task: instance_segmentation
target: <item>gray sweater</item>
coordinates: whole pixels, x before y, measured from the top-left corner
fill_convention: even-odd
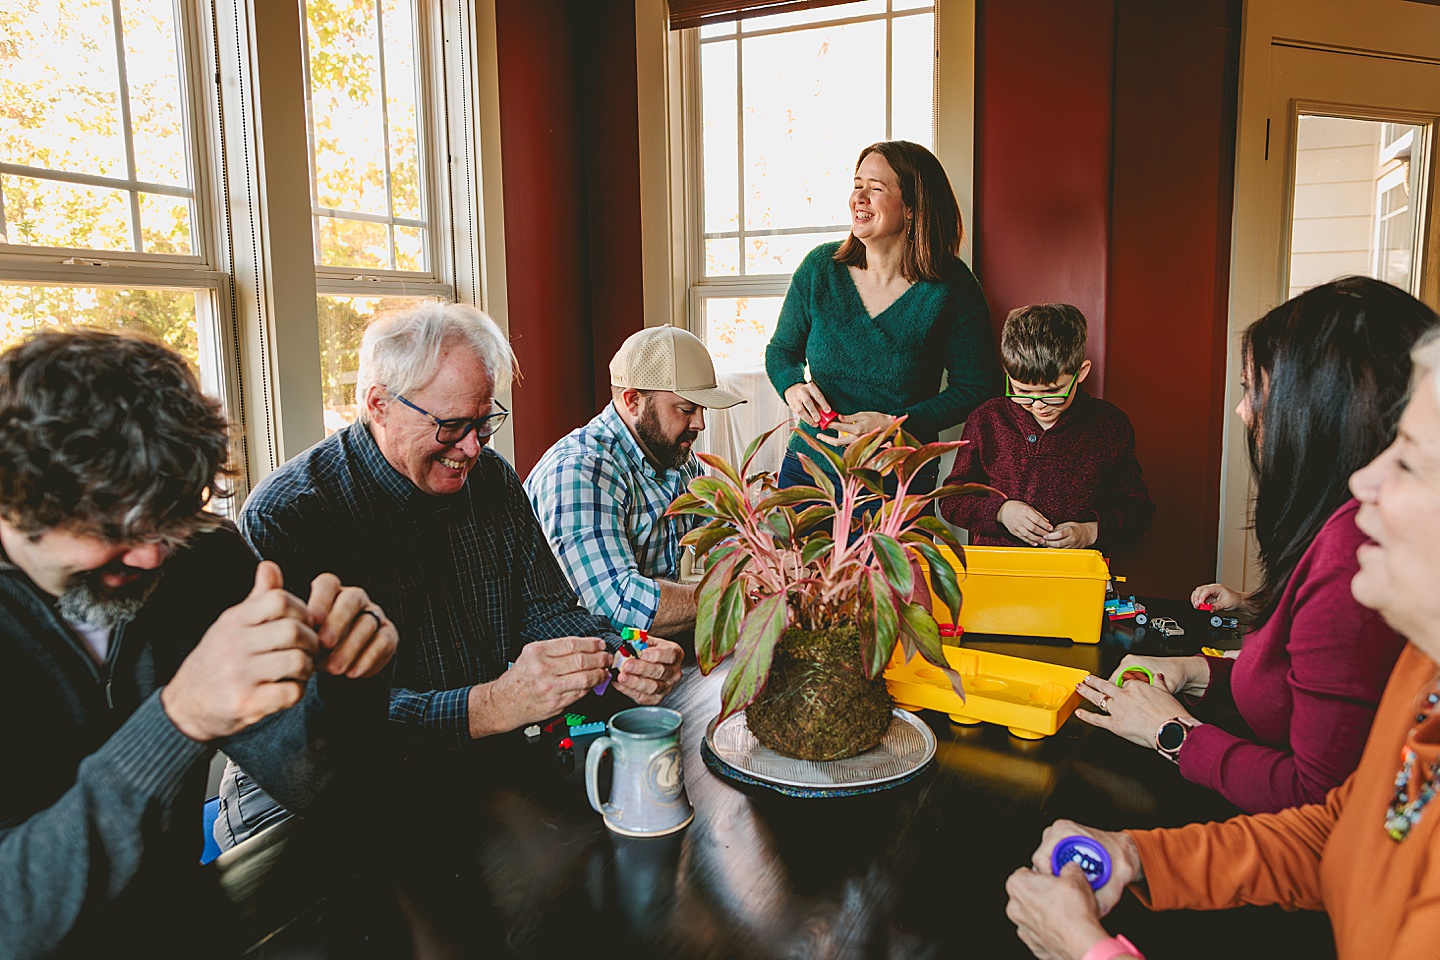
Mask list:
[[[199,536],[167,562],[163,579],[136,619],[113,633],[106,664],[97,665],[45,595],[18,569],[0,557],[0,805],[0,959],[25,958],[58,953],[75,956],[109,955],[126,940],[152,957],[182,948],[186,939],[192,955],[211,954],[210,944],[189,939],[204,930],[197,907],[216,902],[213,880],[197,866],[202,847],[201,817],[207,763],[217,746],[238,759],[291,809],[304,810],[330,781],[340,752],[357,743],[369,717],[383,724],[389,677],[354,682],[316,675],[300,704],[226,740],[207,745],[190,740],[171,723],[160,703],[159,690],[221,612],[249,594],[257,560],[232,526]]]

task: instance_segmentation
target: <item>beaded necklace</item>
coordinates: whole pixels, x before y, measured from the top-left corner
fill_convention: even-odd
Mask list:
[[[1401,750],[1402,763],[1395,780],[1395,794],[1387,810],[1385,818],[1385,829],[1388,836],[1397,843],[1403,841],[1420,818],[1424,808],[1434,796],[1440,783],[1440,762],[1431,767],[1427,780],[1421,787],[1415,800],[1409,800],[1408,788],[1416,766],[1416,753],[1407,743]],[[1416,714],[1416,728],[1427,719],[1440,701],[1440,683],[1427,697],[1421,710]]]

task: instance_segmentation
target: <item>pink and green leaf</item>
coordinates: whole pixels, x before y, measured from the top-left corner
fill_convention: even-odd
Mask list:
[[[898,630],[897,598],[880,570],[870,568],[862,579],[860,597],[862,606],[861,619],[873,624],[873,637],[865,638],[862,632],[862,654],[865,658],[866,677],[874,678],[882,673],[893,652]]]
[[[914,583],[908,552],[896,540],[886,535],[877,533],[872,535],[871,543],[875,556],[894,591],[903,597],[910,597]]]
[[[787,425],[787,420],[751,440],[744,451],[740,473],[748,474],[752,461],[762,446],[773,434]]]
[[[900,612],[910,637],[922,657],[930,664],[944,671],[955,692],[964,703],[965,696],[961,676],[952,667],[945,656],[936,621],[924,607],[914,603],[907,603],[902,606]]]
[[[786,627],[787,613],[786,594],[782,592],[762,599],[745,616],[734,650],[734,661],[722,689],[721,698],[722,708],[721,721],[743,709],[753,701],[768,680],[776,644]]]
[[[728,461],[721,457],[705,452],[699,452],[695,454],[699,460],[731,481],[737,489],[743,489],[745,485],[740,475]]]

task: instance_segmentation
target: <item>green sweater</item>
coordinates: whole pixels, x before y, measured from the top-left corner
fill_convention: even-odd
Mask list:
[[[1000,393],[1000,376],[985,297],[975,277],[962,261],[954,260],[948,279],[938,282],[917,282],[875,318],[869,316],[846,266],[833,261],[839,242],[830,242],[811,251],[794,274],[766,355],[767,374],[779,394],[804,379],[807,362],[811,378],[839,414],[872,411],[909,416],[904,427],[922,442],[933,442],[941,430],[961,423],[975,406]],[[789,450],[810,452],[799,436],[791,436]],[[941,372],[948,372],[948,385],[941,391]],[[800,426],[813,437],[816,428]]]

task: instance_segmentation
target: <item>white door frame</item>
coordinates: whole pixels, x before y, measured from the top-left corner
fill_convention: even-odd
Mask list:
[[[1230,412],[1240,401],[1239,335],[1248,324],[1286,299],[1276,269],[1290,242],[1272,195],[1274,163],[1290,166],[1294,139],[1276,140],[1277,136],[1290,137],[1288,119],[1280,131],[1272,121],[1272,77],[1277,46],[1354,54],[1440,65],[1440,6],[1404,0],[1247,0],[1243,25],[1237,126],[1225,418],[1217,579],[1245,592],[1257,585],[1253,540],[1246,530],[1251,492],[1244,428]],[[1433,278],[1437,244],[1430,243],[1425,271]],[[1433,283],[1422,295],[1433,306],[1440,306]]]

